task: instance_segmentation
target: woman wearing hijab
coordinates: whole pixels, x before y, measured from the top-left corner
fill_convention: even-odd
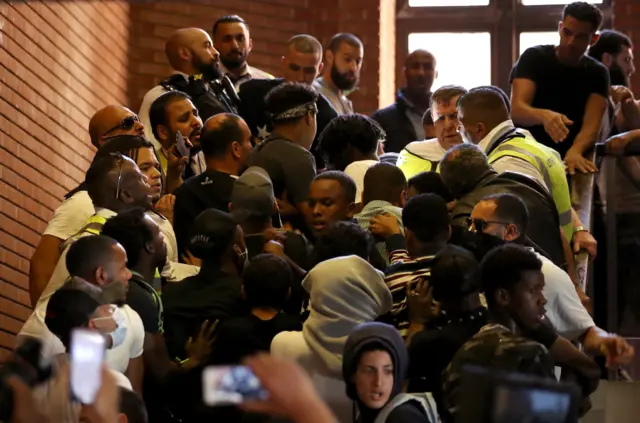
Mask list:
[[[351,401],[345,395],[345,387],[342,377],[342,356],[347,338],[359,324],[370,322],[390,311],[392,304],[391,294],[383,279],[383,275],[362,258],[355,256],[346,256],[328,260],[318,264],[308,273],[302,284],[310,296],[310,314],[303,326],[302,332],[280,332],[273,340],[271,346],[271,354],[277,357],[296,361],[307,371],[320,395],[341,423],[351,423],[353,415]]]
[[[357,416],[354,420],[359,423],[436,423],[438,419],[435,402],[430,394],[406,394],[401,392],[408,366],[408,354],[402,338],[393,326],[377,322],[370,322],[358,326],[349,337],[344,350],[342,370],[347,396],[355,403]]]

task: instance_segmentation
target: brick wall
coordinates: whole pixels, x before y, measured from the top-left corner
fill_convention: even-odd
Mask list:
[[[237,0],[229,7],[212,6],[212,1],[194,0],[187,2],[149,2],[61,0],[55,1],[3,2],[0,6],[0,360],[13,344],[13,338],[30,312],[28,289],[29,260],[49,219],[65,194],[82,180],[93,153],[86,130],[90,116],[105,104],[124,104],[136,111],[146,91],[171,72],[164,54],[164,40],[176,28],[194,26],[210,31],[215,18],[225,14],[240,14],[249,22],[254,45],[249,63],[279,76],[280,57],[290,36],[306,32],[317,37],[325,45],[333,34],[340,31],[355,32],[365,42],[365,63],[362,74],[362,89],[353,96],[356,110],[369,113],[378,107],[380,48],[380,3],[376,0]]]
[[[131,105],[137,110],[145,93],[160,80],[167,77],[171,72],[164,53],[164,43],[169,34],[175,29],[192,26],[211,31],[214,21],[220,16],[227,14],[239,14],[249,23],[254,47],[249,59],[249,64],[280,76],[280,58],[285,49],[287,40],[295,34],[308,33],[318,38],[323,45],[327,45],[332,35],[339,32],[353,32],[361,38],[365,45],[365,60],[362,72],[361,89],[352,96],[356,110],[367,113],[378,109],[379,64],[380,1],[372,0],[328,0],[322,1],[276,0],[270,1],[258,0],[229,2],[223,7],[206,1],[172,2],[136,3],[131,5],[130,82]],[[393,31],[393,26],[385,25],[386,32]],[[395,0],[381,0],[385,2],[395,4]],[[395,46],[395,40],[387,45]]]
[[[613,28],[623,32],[631,38],[634,45],[634,50],[635,64],[638,69],[631,79],[632,87],[637,98],[640,98],[640,9],[640,0],[613,0]]]
[[[64,194],[83,179],[85,170],[93,153],[86,130],[89,118],[95,110],[108,103],[127,103],[127,55],[129,6],[124,1],[94,2],[74,1],[54,2],[27,1],[0,4],[0,314],[0,357],[13,343],[13,337],[29,314],[28,276],[29,260],[48,221]]]

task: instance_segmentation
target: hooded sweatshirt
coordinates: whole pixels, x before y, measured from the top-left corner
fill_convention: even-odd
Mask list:
[[[389,290],[385,284],[382,273],[376,270],[366,261],[356,256],[347,256],[324,261],[313,268],[307,275],[302,284],[310,295],[310,313],[302,332],[284,332],[277,335],[271,344],[271,353],[276,356],[296,360],[307,370],[317,390],[342,423],[352,422],[352,404],[346,396],[344,383],[342,379],[342,355],[347,338],[359,324],[375,320],[379,316],[389,312],[392,306],[392,298]]]
[[[359,414],[358,423],[383,423],[387,422],[426,423],[437,421],[436,405],[430,394],[418,396],[418,395],[401,394],[409,362],[408,353],[401,335],[393,326],[377,322],[370,322],[358,326],[349,337],[345,346],[342,369],[345,382],[347,396],[356,403]],[[393,387],[386,405],[379,409],[371,409],[362,402],[358,396],[355,384],[352,379],[357,370],[364,349],[371,344],[378,344],[389,354],[392,361],[394,374]]]

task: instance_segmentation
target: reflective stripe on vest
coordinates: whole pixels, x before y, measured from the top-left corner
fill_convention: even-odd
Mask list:
[[[573,237],[573,227],[571,219],[571,203],[569,190],[564,167],[559,160],[554,157],[555,151],[547,151],[548,147],[543,146],[535,141],[522,137],[514,137],[504,142],[492,151],[489,156],[489,161],[491,164],[503,157],[508,156],[518,158],[526,161],[535,167],[541,174],[547,188],[550,192],[554,200],[559,216],[560,224],[569,242]]]
[[[412,152],[405,148],[399,154],[396,164],[403,172],[406,178],[408,179],[420,173],[432,171],[438,167],[440,161],[432,161]]]

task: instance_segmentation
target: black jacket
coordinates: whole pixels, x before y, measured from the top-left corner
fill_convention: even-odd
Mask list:
[[[476,204],[489,195],[501,193],[511,193],[521,198],[526,205],[529,213],[529,219],[526,237],[542,250],[541,253],[546,255],[557,265],[562,268],[566,268],[566,263],[560,231],[559,216],[552,197],[540,184],[528,177],[517,173],[507,172],[500,174],[492,172],[480,180],[472,190],[456,200],[455,208],[452,213],[452,218],[454,225],[466,225],[466,218],[470,216],[472,211]]]
[[[248,125],[254,136],[264,140],[268,134],[272,131],[272,126],[267,116],[266,109],[265,98],[269,91],[279,85],[286,81],[282,78],[276,79],[252,79],[242,84],[239,94],[241,102],[239,113]],[[327,99],[320,93],[317,103],[318,110],[317,121],[317,133],[311,148],[313,154],[316,161],[316,165],[319,169],[324,167],[324,160],[318,152],[317,146],[319,135],[332,119],[338,115]]]
[[[403,90],[399,90],[397,95],[396,102],[392,105],[374,112],[371,117],[378,122],[385,131],[387,136],[385,143],[385,152],[392,152],[399,153],[408,144],[414,141],[420,141],[417,136],[414,127],[406,113],[409,107],[402,91]]]
[[[203,123],[209,118],[220,113],[238,113],[239,99],[232,84],[230,82],[226,84],[220,81],[214,81],[208,82],[197,75],[189,77],[188,82],[182,74],[176,74],[160,82],[160,85],[169,90],[178,90],[184,92],[190,96],[199,113]]]

